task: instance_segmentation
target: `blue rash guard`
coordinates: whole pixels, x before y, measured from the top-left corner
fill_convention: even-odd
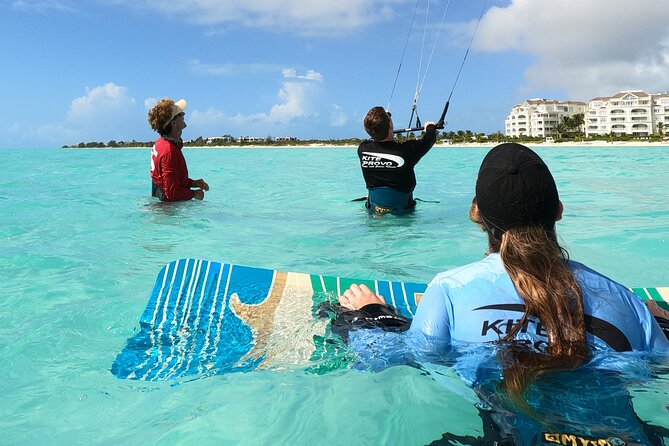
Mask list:
[[[475,350],[476,354],[464,354],[456,362],[455,368],[467,385],[474,386],[488,379],[496,373],[495,342],[505,337],[522,318],[525,307],[502,263],[500,255],[495,253],[480,261],[438,274],[427,287],[406,333],[386,333],[381,328],[349,331],[347,338],[349,345],[358,355],[357,367],[379,370],[392,365],[406,363],[406,358],[410,357],[422,363],[439,361],[450,356],[452,348],[461,352]],[[663,356],[669,356],[669,342],[657,322],[641,299],[626,288],[578,262],[569,261],[568,264],[582,290],[587,341],[593,352],[634,352],[657,354]],[[540,320],[529,316],[514,339],[542,352],[546,345],[547,337]]]
[[[531,417],[506,407],[506,402],[499,399],[496,384],[502,377],[494,342],[504,337],[521,318],[524,312],[524,304],[503,265],[499,254],[492,254],[480,261],[438,274],[429,285],[418,306],[416,314],[407,332],[385,331],[379,328],[353,330],[348,333],[348,344],[358,355],[357,368],[380,370],[391,365],[420,363],[422,368],[438,380],[440,367],[453,367],[462,380],[475,390],[488,409],[478,411],[483,421],[483,437],[460,437],[446,432],[437,444],[508,445],[512,444],[607,445],[662,445],[669,436],[669,430],[645,422],[637,416],[626,388],[636,377],[643,378],[645,353],[669,355],[669,343],[662,330],[641,299],[624,287],[578,262],[569,261],[569,266],[582,290],[588,344],[594,354],[588,365],[570,373],[547,376],[530,389],[529,404],[545,416],[543,424]],[[530,319],[514,338],[541,351],[546,344],[546,334],[537,318]],[[377,317],[391,317],[376,310]]]
[[[500,255],[495,253],[480,261],[438,274],[429,285],[419,304],[409,331],[413,333],[419,332],[431,338],[446,342],[482,343],[501,339],[518,323],[524,312],[524,303],[503,266]],[[582,290],[588,343],[591,347],[609,349],[617,351],[640,351],[669,353],[669,344],[660,327],[641,299],[626,288],[578,262],[569,261],[568,264]],[[535,318],[529,318],[525,325],[517,335],[516,339],[532,343],[539,350],[546,343],[546,335],[540,322]]]

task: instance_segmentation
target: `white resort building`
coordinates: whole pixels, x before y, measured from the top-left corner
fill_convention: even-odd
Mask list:
[[[665,133],[665,129],[669,126],[669,94],[664,93],[650,94],[640,91],[623,91],[611,97],[598,97],[589,101],[587,111],[585,115],[585,130],[586,136],[607,134],[641,136],[647,136],[658,133]]]
[[[238,138],[239,143],[240,142],[252,142],[250,143],[257,142],[264,142],[268,139],[267,138],[254,136],[242,136]]]
[[[530,99],[512,108],[511,112],[505,121],[505,135],[515,137],[525,136],[534,137],[545,137],[555,134],[554,128],[560,121],[563,116],[571,116],[578,113],[585,113],[586,105],[584,102],[548,100],[544,99]]]
[[[649,136],[655,134],[665,134],[669,126],[669,94],[665,93],[648,94],[642,90],[621,91],[612,97],[597,97],[587,102],[550,100],[542,99],[531,99],[513,107],[505,122],[505,135],[513,137],[548,137],[554,135],[556,126],[564,116],[571,116],[578,113],[584,113],[585,136],[602,135],[608,134],[638,136]]]

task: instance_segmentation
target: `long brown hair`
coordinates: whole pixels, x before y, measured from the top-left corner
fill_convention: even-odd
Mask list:
[[[516,227],[504,231],[500,240],[490,232],[480,218],[475,198],[470,209],[470,219],[479,225],[488,235],[490,252],[499,252],[503,264],[525,305],[525,311],[520,321],[501,341],[499,355],[503,369],[502,387],[513,400],[526,406],[524,396],[527,385],[541,374],[552,371],[571,370],[581,365],[589,359],[589,350],[586,338],[582,291],[567,264],[568,254],[559,244],[554,229],[549,230],[537,225]],[[548,337],[546,351],[541,353],[513,341],[528,317],[535,317],[539,319]]]

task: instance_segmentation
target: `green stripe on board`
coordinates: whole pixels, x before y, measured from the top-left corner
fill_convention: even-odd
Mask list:
[[[645,288],[631,288],[632,291],[638,296],[644,300],[644,301],[649,299],[649,297],[647,293]]]
[[[352,360],[352,353],[346,346],[340,338],[332,333],[330,325],[328,323],[324,335],[313,335],[314,349],[311,356],[311,362],[314,364],[308,368],[307,372],[319,375],[328,373],[333,370],[347,367]],[[314,317],[318,317],[318,308],[319,304],[333,298],[336,300],[337,284],[337,277],[332,277],[317,275],[310,275],[313,292],[312,298],[313,302],[312,313]]]
[[[319,303],[326,300],[327,289],[323,287],[323,283],[321,280],[321,276],[317,275],[310,275],[310,279],[313,292],[313,299],[315,303]]]
[[[645,301],[650,300],[657,302],[660,307],[668,311],[669,311],[669,303],[656,288],[632,288],[631,290]]]
[[[323,288],[323,283],[321,280],[321,276],[317,275],[310,275],[310,279],[312,291],[312,314],[315,318],[319,318],[319,310],[320,304],[328,300],[328,295],[327,290]]]
[[[325,285],[326,291],[330,292],[337,293],[337,277],[324,276],[320,276]]]
[[[376,292],[375,285],[375,280],[366,280],[346,278],[340,278],[340,289],[342,293],[347,289],[353,284],[364,284],[369,287],[372,291]]]
[[[655,288],[646,288],[646,290],[652,299],[656,301],[661,302],[663,299],[661,295],[659,293]]]
[[[669,302],[667,302],[656,288],[647,288],[646,290],[653,300],[657,302],[660,307],[664,309],[669,311]]]
[[[325,374],[337,369],[346,368],[353,361],[354,355],[352,351],[345,345],[339,336],[333,335],[328,327],[325,336],[314,335],[314,344],[316,348],[311,357],[311,361],[316,363],[307,369],[307,372],[319,375]]]
[[[310,279],[312,287],[314,291],[314,293],[322,292],[324,291],[320,280],[320,276],[318,275],[310,274]]]

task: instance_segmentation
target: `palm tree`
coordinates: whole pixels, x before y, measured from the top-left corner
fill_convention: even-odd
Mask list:
[[[561,139],[563,133],[567,132],[567,127],[563,120],[557,123],[554,128],[554,132],[557,140]]]
[[[573,127],[573,120],[571,116],[565,116],[562,116],[558,125],[562,124],[563,128],[561,133],[570,133],[570,131]]]
[[[500,141],[503,137],[502,133],[499,131],[498,131],[494,133],[490,135],[489,134],[489,139],[494,139],[496,143],[499,143]]]
[[[659,122],[658,121],[657,126],[658,135],[662,138],[664,133],[664,124],[663,122]]]
[[[571,117],[571,122],[572,128],[576,131],[576,135],[579,140],[581,140],[581,137],[583,133],[583,127],[585,123],[584,118],[584,114],[582,113],[577,113]]]

